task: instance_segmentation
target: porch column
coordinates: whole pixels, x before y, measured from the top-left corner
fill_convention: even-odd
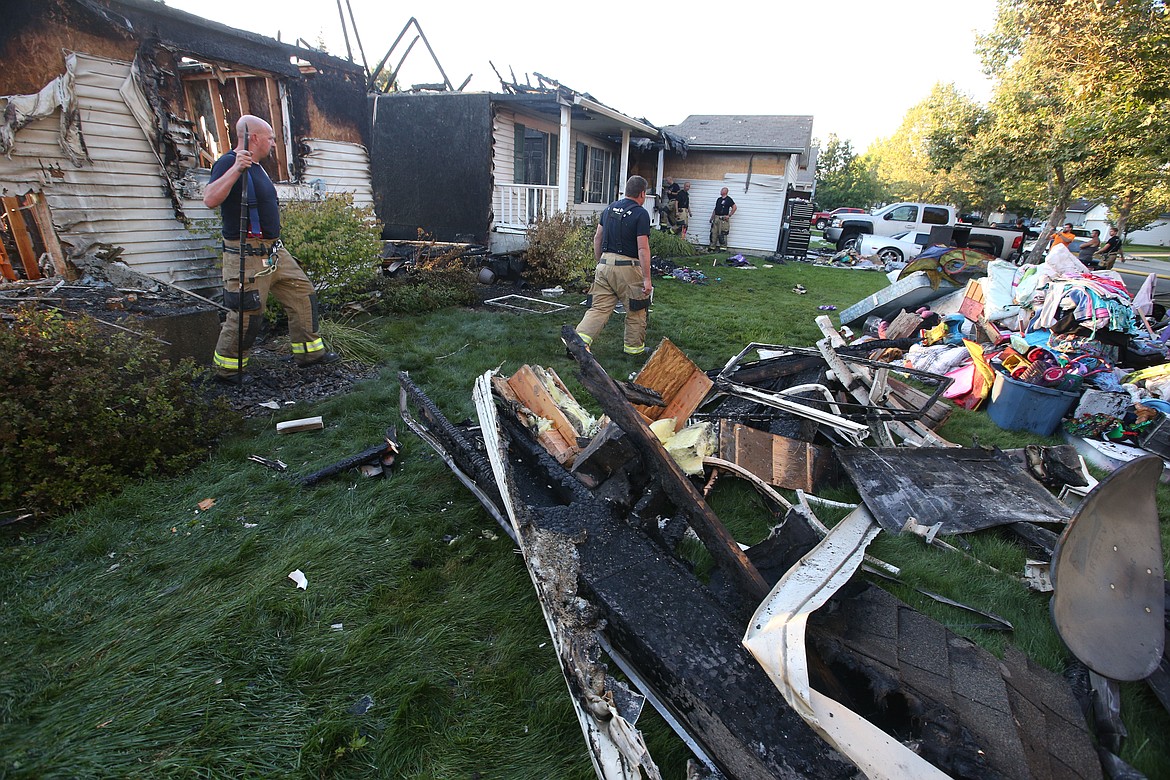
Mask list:
[[[623,196],[625,184],[629,176],[629,160],[630,140],[631,134],[628,128],[622,129],[621,158],[621,162],[619,180],[618,182],[619,190],[617,197]]]
[[[571,106],[562,105],[560,109],[560,130],[558,148],[559,157],[558,172],[558,212],[568,212],[570,177],[570,150],[572,145],[571,136]]]
[[[657,168],[656,178],[654,192],[660,194],[662,190],[664,157],[665,149],[661,148],[658,153]]]

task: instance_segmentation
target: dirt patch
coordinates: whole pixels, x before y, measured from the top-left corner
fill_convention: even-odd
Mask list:
[[[298,367],[293,360],[289,349],[287,333],[278,333],[260,337],[250,352],[247,372],[255,380],[241,388],[212,380],[210,370],[205,388],[209,398],[224,398],[235,412],[247,417],[265,416],[297,404],[309,404],[348,393],[359,382],[376,377],[379,373],[378,367],[350,361],[344,361],[322,366]]]
[[[94,261],[84,266],[82,279],[67,282],[59,278],[0,285],[0,316],[10,313],[20,306],[27,305],[59,311],[64,316],[88,315],[104,323],[111,333],[130,333],[144,339],[158,339],[151,321],[210,311],[219,313],[215,305],[114,264],[104,264]],[[356,383],[378,375],[376,367],[345,361],[324,366],[300,368],[292,360],[286,327],[263,330],[249,354],[248,372],[255,378],[250,385],[237,387],[214,381],[211,369],[207,370],[201,388],[208,398],[224,398],[234,410],[246,417],[263,416],[290,405],[316,402],[349,392]],[[216,331],[213,318],[212,339]]]

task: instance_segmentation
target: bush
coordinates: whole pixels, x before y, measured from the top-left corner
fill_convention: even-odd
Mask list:
[[[541,288],[560,284],[566,286],[587,286],[591,282],[596,265],[592,243],[596,225],[594,221],[573,216],[566,212],[559,212],[551,216],[541,218],[527,231],[528,247],[525,254],[526,262],[525,277],[533,286]]]
[[[414,263],[407,265],[407,274],[392,278],[383,278],[378,285],[376,295],[379,300],[369,308],[379,313],[401,313],[422,314],[451,306],[472,305],[478,301],[475,292],[476,274],[465,266],[458,249],[449,253],[434,257],[428,257],[425,252],[420,252]]]
[[[6,464],[0,477],[0,509],[22,508],[40,512],[55,512],[77,507],[101,495],[116,492],[136,478],[179,472],[204,458],[213,442],[226,431],[233,420],[224,402],[208,403],[200,393],[196,377],[201,371],[189,360],[174,368],[162,358],[155,342],[127,334],[108,335],[93,318],[66,319],[59,314],[26,307],[17,310],[12,326],[0,328],[0,388],[0,462]]]
[[[652,256],[663,257],[681,257],[694,256],[702,253],[702,249],[677,235],[666,231],[652,230],[650,237],[650,248]]]
[[[298,201],[282,204],[282,239],[289,252],[294,255],[316,287],[319,302],[323,307],[334,308],[361,297],[375,285],[382,251],[381,226],[370,207],[354,207],[352,195],[346,194],[327,195],[323,201]]]

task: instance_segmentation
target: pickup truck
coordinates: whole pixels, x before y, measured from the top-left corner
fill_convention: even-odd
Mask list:
[[[945,235],[939,239],[981,250],[1001,259],[1013,259],[1021,251],[1024,238],[1023,232],[1018,230],[971,225],[958,222],[955,208],[945,205],[918,203],[893,203],[870,214],[848,214],[835,217],[824,233],[826,239],[835,242],[838,251],[854,245],[860,236],[866,234],[889,236],[904,231],[931,231],[935,228],[951,228],[938,232]]]

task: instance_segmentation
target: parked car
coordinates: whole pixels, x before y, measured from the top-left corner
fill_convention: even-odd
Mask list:
[[[815,212],[810,223],[817,229],[823,230],[832,220],[834,216],[845,214],[863,214],[867,213],[865,209],[844,207],[839,208],[826,212]]]
[[[875,257],[883,263],[904,263],[916,258],[929,241],[929,232],[915,231],[903,231],[891,236],[868,234],[860,236],[857,246],[858,252],[864,257]]]

